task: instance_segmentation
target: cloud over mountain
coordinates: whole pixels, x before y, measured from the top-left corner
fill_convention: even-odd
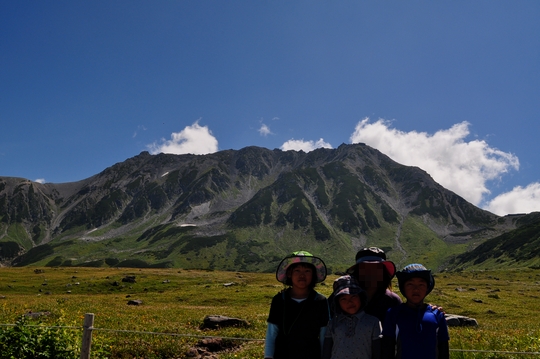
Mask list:
[[[523,187],[519,186],[513,188],[511,192],[503,193],[487,203],[485,209],[497,214],[520,213],[529,213],[535,211],[540,211],[540,183],[536,182]]]
[[[147,146],[152,154],[164,153],[175,154],[207,154],[216,152],[218,149],[218,142],[217,140],[207,126],[200,126],[197,121],[190,126],[186,126],[182,131],[171,134],[171,139],[169,140],[162,139],[161,143],[154,143]]]
[[[514,213],[527,213],[540,210],[540,182],[535,182],[523,187],[518,185],[511,191],[489,199],[491,181],[497,181],[512,170],[519,171],[520,163],[518,157],[513,154],[496,149],[483,140],[466,138],[470,135],[469,122],[458,123],[447,129],[441,129],[432,134],[414,131],[405,132],[392,127],[391,122],[383,119],[372,122],[366,117],[357,124],[349,139],[351,143],[364,143],[379,150],[398,162],[406,165],[419,167],[428,172],[437,182],[473,203],[499,215]],[[179,132],[171,134],[171,140],[162,139],[160,143],[154,143],[147,146],[152,154],[162,153],[181,154],[210,154],[218,151],[218,142],[209,127],[199,125],[197,121]],[[281,144],[280,149],[284,151],[292,150],[309,152],[319,148],[334,148],[330,143],[321,138],[317,140],[291,139]],[[275,135],[266,124],[262,124],[257,131],[264,137],[270,134]]]
[[[296,140],[292,139],[285,142],[280,148],[285,151],[294,150],[308,152],[312,151],[318,148],[327,148],[331,149],[333,148],[330,143],[325,142],[323,138],[321,138],[317,141],[311,141],[313,140],[306,141],[302,139],[300,140]]]
[[[396,161],[406,165],[417,166],[427,171],[438,183],[462,196],[469,201],[477,205],[481,204],[486,196],[490,193],[486,183],[491,180],[495,180],[511,170],[519,170],[519,159],[514,155],[489,146],[487,142],[477,139],[468,141],[466,139],[469,134],[469,122],[458,123],[448,129],[440,130],[433,134],[413,131],[406,132],[391,128],[391,122],[381,119],[371,123],[367,117],[359,122],[350,138],[351,143],[362,142],[377,149],[386,154]]]

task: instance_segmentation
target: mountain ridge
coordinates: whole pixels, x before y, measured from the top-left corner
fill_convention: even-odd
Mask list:
[[[309,152],[272,150],[252,146],[237,150],[226,150],[206,155],[139,154],[81,181],[57,184],[41,184],[24,179],[0,176],[0,259],[4,265],[95,265],[162,266],[234,270],[270,270],[282,256],[300,248],[324,254],[332,267],[338,268],[352,262],[356,249],[369,245],[383,247],[397,264],[421,260],[440,269],[454,256],[465,252],[488,240],[517,227],[516,222],[478,208],[434,181],[428,173],[416,167],[404,166],[365,144],[343,145],[335,149],[319,149]]]

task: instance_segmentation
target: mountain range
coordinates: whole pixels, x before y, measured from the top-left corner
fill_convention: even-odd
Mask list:
[[[0,262],[5,266],[94,266],[195,268],[240,271],[273,271],[284,256],[296,250],[306,250],[324,259],[331,271],[340,271],[352,264],[357,250],[369,246],[382,247],[399,268],[409,263],[418,262],[436,270],[514,266],[538,266],[540,254],[540,213],[499,216],[479,208],[435,182],[428,173],[419,168],[401,165],[380,152],[364,144],[343,145],[335,149],[318,149],[310,152],[273,150],[256,147],[222,151],[206,155],[141,154],[116,164],[89,178],[76,182],[43,184],[20,178],[0,177]]]

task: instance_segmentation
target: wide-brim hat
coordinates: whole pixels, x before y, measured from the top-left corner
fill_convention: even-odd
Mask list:
[[[314,256],[310,253],[306,251],[297,251],[286,257],[281,261],[276,271],[276,277],[279,282],[286,283],[287,281],[287,270],[291,264],[304,263],[313,265],[315,269],[315,273],[316,283],[322,282],[326,279],[327,273],[325,264],[322,259]]]
[[[353,274],[355,271],[357,265],[361,263],[382,263],[387,273],[389,274],[390,278],[394,277],[396,273],[396,266],[392,261],[386,260],[386,255],[382,249],[375,247],[368,247],[370,248],[365,248],[357,252],[356,256],[356,260],[355,264],[347,269],[347,274]]]
[[[420,278],[426,281],[428,288],[426,295],[430,293],[433,289],[435,285],[435,280],[430,270],[429,270],[421,264],[416,263],[410,264],[403,268],[403,270],[397,272],[398,285],[401,293],[405,296],[405,289],[404,291],[405,284],[409,279],[416,278]]]

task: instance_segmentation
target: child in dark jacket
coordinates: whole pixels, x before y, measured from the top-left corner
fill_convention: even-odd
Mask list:
[[[265,358],[284,359],[320,359],[321,351],[324,335],[329,318],[328,299],[314,290],[315,284],[324,281],[326,277],[326,267],[322,260],[305,251],[298,251],[283,259],[276,271],[276,279],[289,287],[277,294],[272,300],[268,321],[265,348]]]
[[[367,295],[355,278],[348,275],[339,278],[334,281],[332,299],[333,315],[326,331],[323,352],[323,359],[379,359],[381,354],[381,325],[377,317],[365,313],[363,308],[367,305]]]
[[[401,271],[396,273],[400,290],[407,300],[405,303],[388,310],[383,327],[382,351],[383,359],[449,359],[449,339],[448,330],[444,314],[434,307],[424,303],[424,298],[434,289],[435,281],[433,275],[422,264],[410,264]]]

